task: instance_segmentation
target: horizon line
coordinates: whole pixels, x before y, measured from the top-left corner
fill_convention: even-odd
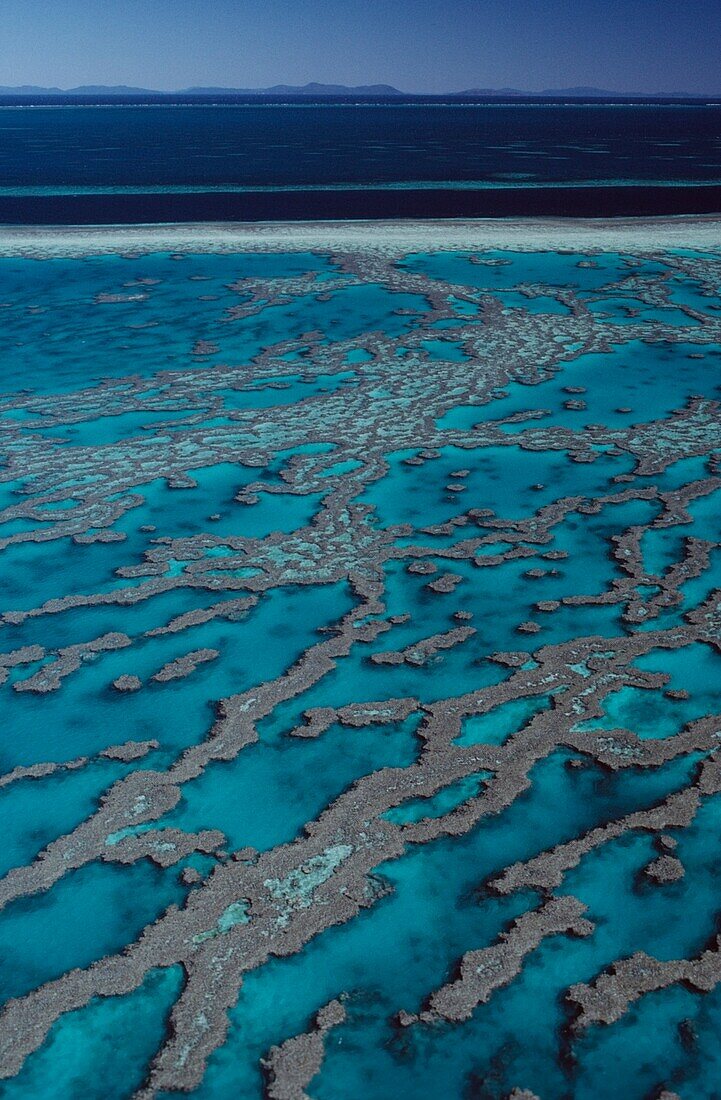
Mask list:
[[[386,83],[351,85],[312,81],[305,84],[279,83],[263,87],[251,88],[227,85],[197,84],[175,89],[160,89],[137,85],[88,83],[65,88],[32,84],[0,85],[0,95],[50,95],[54,96],[94,94],[133,95],[154,95],[161,96],[226,94],[244,95],[313,94],[342,95],[346,92],[356,95],[395,95],[403,97],[449,97],[468,96],[521,97],[553,97],[563,95],[621,98],[681,98],[686,99],[721,98],[721,91],[621,91],[589,85],[575,85],[537,90],[521,89],[513,87],[479,87],[435,92],[431,91],[405,91]]]

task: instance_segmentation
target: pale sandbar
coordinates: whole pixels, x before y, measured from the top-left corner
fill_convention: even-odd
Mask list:
[[[617,251],[652,252],[674,249],[721,251],[721,213],[712,215],[688,215],[656,217],[599,219],[472,219],[148,224],[95,226],[0,226],[0,256],[45,259],[115,253],[187,252],[192,253],[295,252],[324,251],[338,252],[367,250],[388,255],[419,251],[459,250],[566,251]]]

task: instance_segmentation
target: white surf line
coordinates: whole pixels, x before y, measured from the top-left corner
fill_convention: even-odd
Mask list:
[[[401,254],[414,251],[479,250],[604,252],[609,251],[653,252],[679,248],[721,252],[721,213],[713,215],[687,215],[635,218],[566,219],[548,218],[397,220],[147,224],[95,226],[0,226],[0,256],[44,259],[118,253],[147,254],[153,252],[221,253],[331,251],[373,251],[388,254]]]

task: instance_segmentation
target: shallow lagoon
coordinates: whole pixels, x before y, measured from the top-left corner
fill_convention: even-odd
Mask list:
[[[505,869],[693,786],[715,737],[683,738],[721,708],[712,608],[704,626],[687,617],[721,585],[715,456],[695,429],[695,402],[719,399],[718,256],[491,252],[343,258],[312,254],[99,257],[46,261],[0,260],[2,379],[0,512],[5,785],[0,787],[5,873],[29,863],[58,838],[73,867],[73,832],[125,776],[180,776],[175,805],[134,822],[132,805],[105,830],[140,845],[127,865],[103,861],[107,837],[85,864],[0,909],[0,953],[15,960],[3,997],[12,998],[132,944],[146,927],[206,892],[234,866],[274,866],[324,839],[356,854],[377,842],[367,873],[348,887],[367,907],[339,922],[329,901],[308,905],[317,926],[286,958],[282,930],[275,957],[246,973],[228,1028],[190,1092],[202,1098],[260,1097],[269,1082],[259,1063],[272,1046],[308,1029],[322,1004],[341,996],[348,1019],[327,1035],[325,1062],[308,1089],[314,1097],[378,1098],[476,1095],[498,1100],[521,1086],[546,1096],[591,1097],[611,1088],[637,1100],[662,1085],[713,1097],[709,1060],[719,1000],[674,985],[641,998],[619,1021],[577,1034],[565,991],[639,949],[663,959],[694,957],[707,946],[717,918],[718,795],[707,791],[687,828],[669,828],[685,877],[658,885],[643,870],[657,855],[659,828],[630,828],[581,855],[550,893],[578,897],[595,927],[590,936],[548,935],[465,1022],[396,1023],[398,1011],[419,1012],[435,989],[454,979],[463,952],[489,947],[543,896],[526,887],[501,897],[488,884]],[[180,993],[181,949],[174,965],[150,963],[136,989],[65,1013],[5,1088],[8,1097],[96,1095],[104,1077],[113,1097],[132,1097],[165,1040],[168,1014]],[[142,843],[155,827],[189,840],[187,850],[161,869]],[[251,943],[262,905],[224,934],[229,945]],[[101,754],[128,741],[149,742],[134,759]],[[658,422],[676,425],[653,473]],[[201,830],[220,829],[225,839],[206,853],[193,838]],[[506,805],[488,807],[505,768],[512,791]],[[389,858],[387,828],[406,838]],[[636,635],[643,650],[613,664]],[[691,1018],[696,1039],[680,1041],[679,1025]],[[118,632],[127,637],[112,649],[94,643]],[[653,631],[688,631],[684,645]],[[160,1076],[154,1095],[177,1095]],[[619,730],[638,740],[619,748]]]

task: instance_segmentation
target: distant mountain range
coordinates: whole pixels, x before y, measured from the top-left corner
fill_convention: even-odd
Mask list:
[[[120,96],[139,95],[177,95],[202,96],[218,94],[227,95],[250,95],[267,96],[288,95],[333,96],[353,95],[370,96],[401,96],[406,94],[389,85],[381,84],[353,86],[313,83],[309,83],[303,86],[297,86],[281,84],[266,88],[204,87],[191,87],[172,92],[166,92],[145,88],[121,85],[108,86],[100,85],[86,85],[65,89],[29,85],[13,86],[0,86],[0,95],[42,95],[46,96],[63,95],[81,96],[86,95]]]
[[[410,95],[390,85],[380,84],[349,86],[335,84],[309,83],[302,86],[280,84],[265,88],[193,87],[170,92],[124,85],[86,85],[65,89],[32,85],[0,86],[0,96],[104,96],[194,96],[223,95],[336,97],[341,96],[368,97],[406,97]],[[433,98],[475,97],[480,98],[577,98],[610,99],[629,98],[660,99],[673,98],[696,99],[717,98],[710,93],[686,92],[620,92],[597,88],[581,87],[554,88],[533,92],[512,88],[474,88],[448,93],[432,93]],[[409,93],[414,96],[422,96],[422,93]]]
[[[538,92],[532,92],[511,88],[474,88],[448,94],[452,96],[463,96],[516,97],[529,98],[544,97],[597,98],[601,99],[634,98],[654,99],[679,98],[717,98],[717,93],[707,93],[680,91],[664,92],[622,92],[586,86],[544,89]]]

